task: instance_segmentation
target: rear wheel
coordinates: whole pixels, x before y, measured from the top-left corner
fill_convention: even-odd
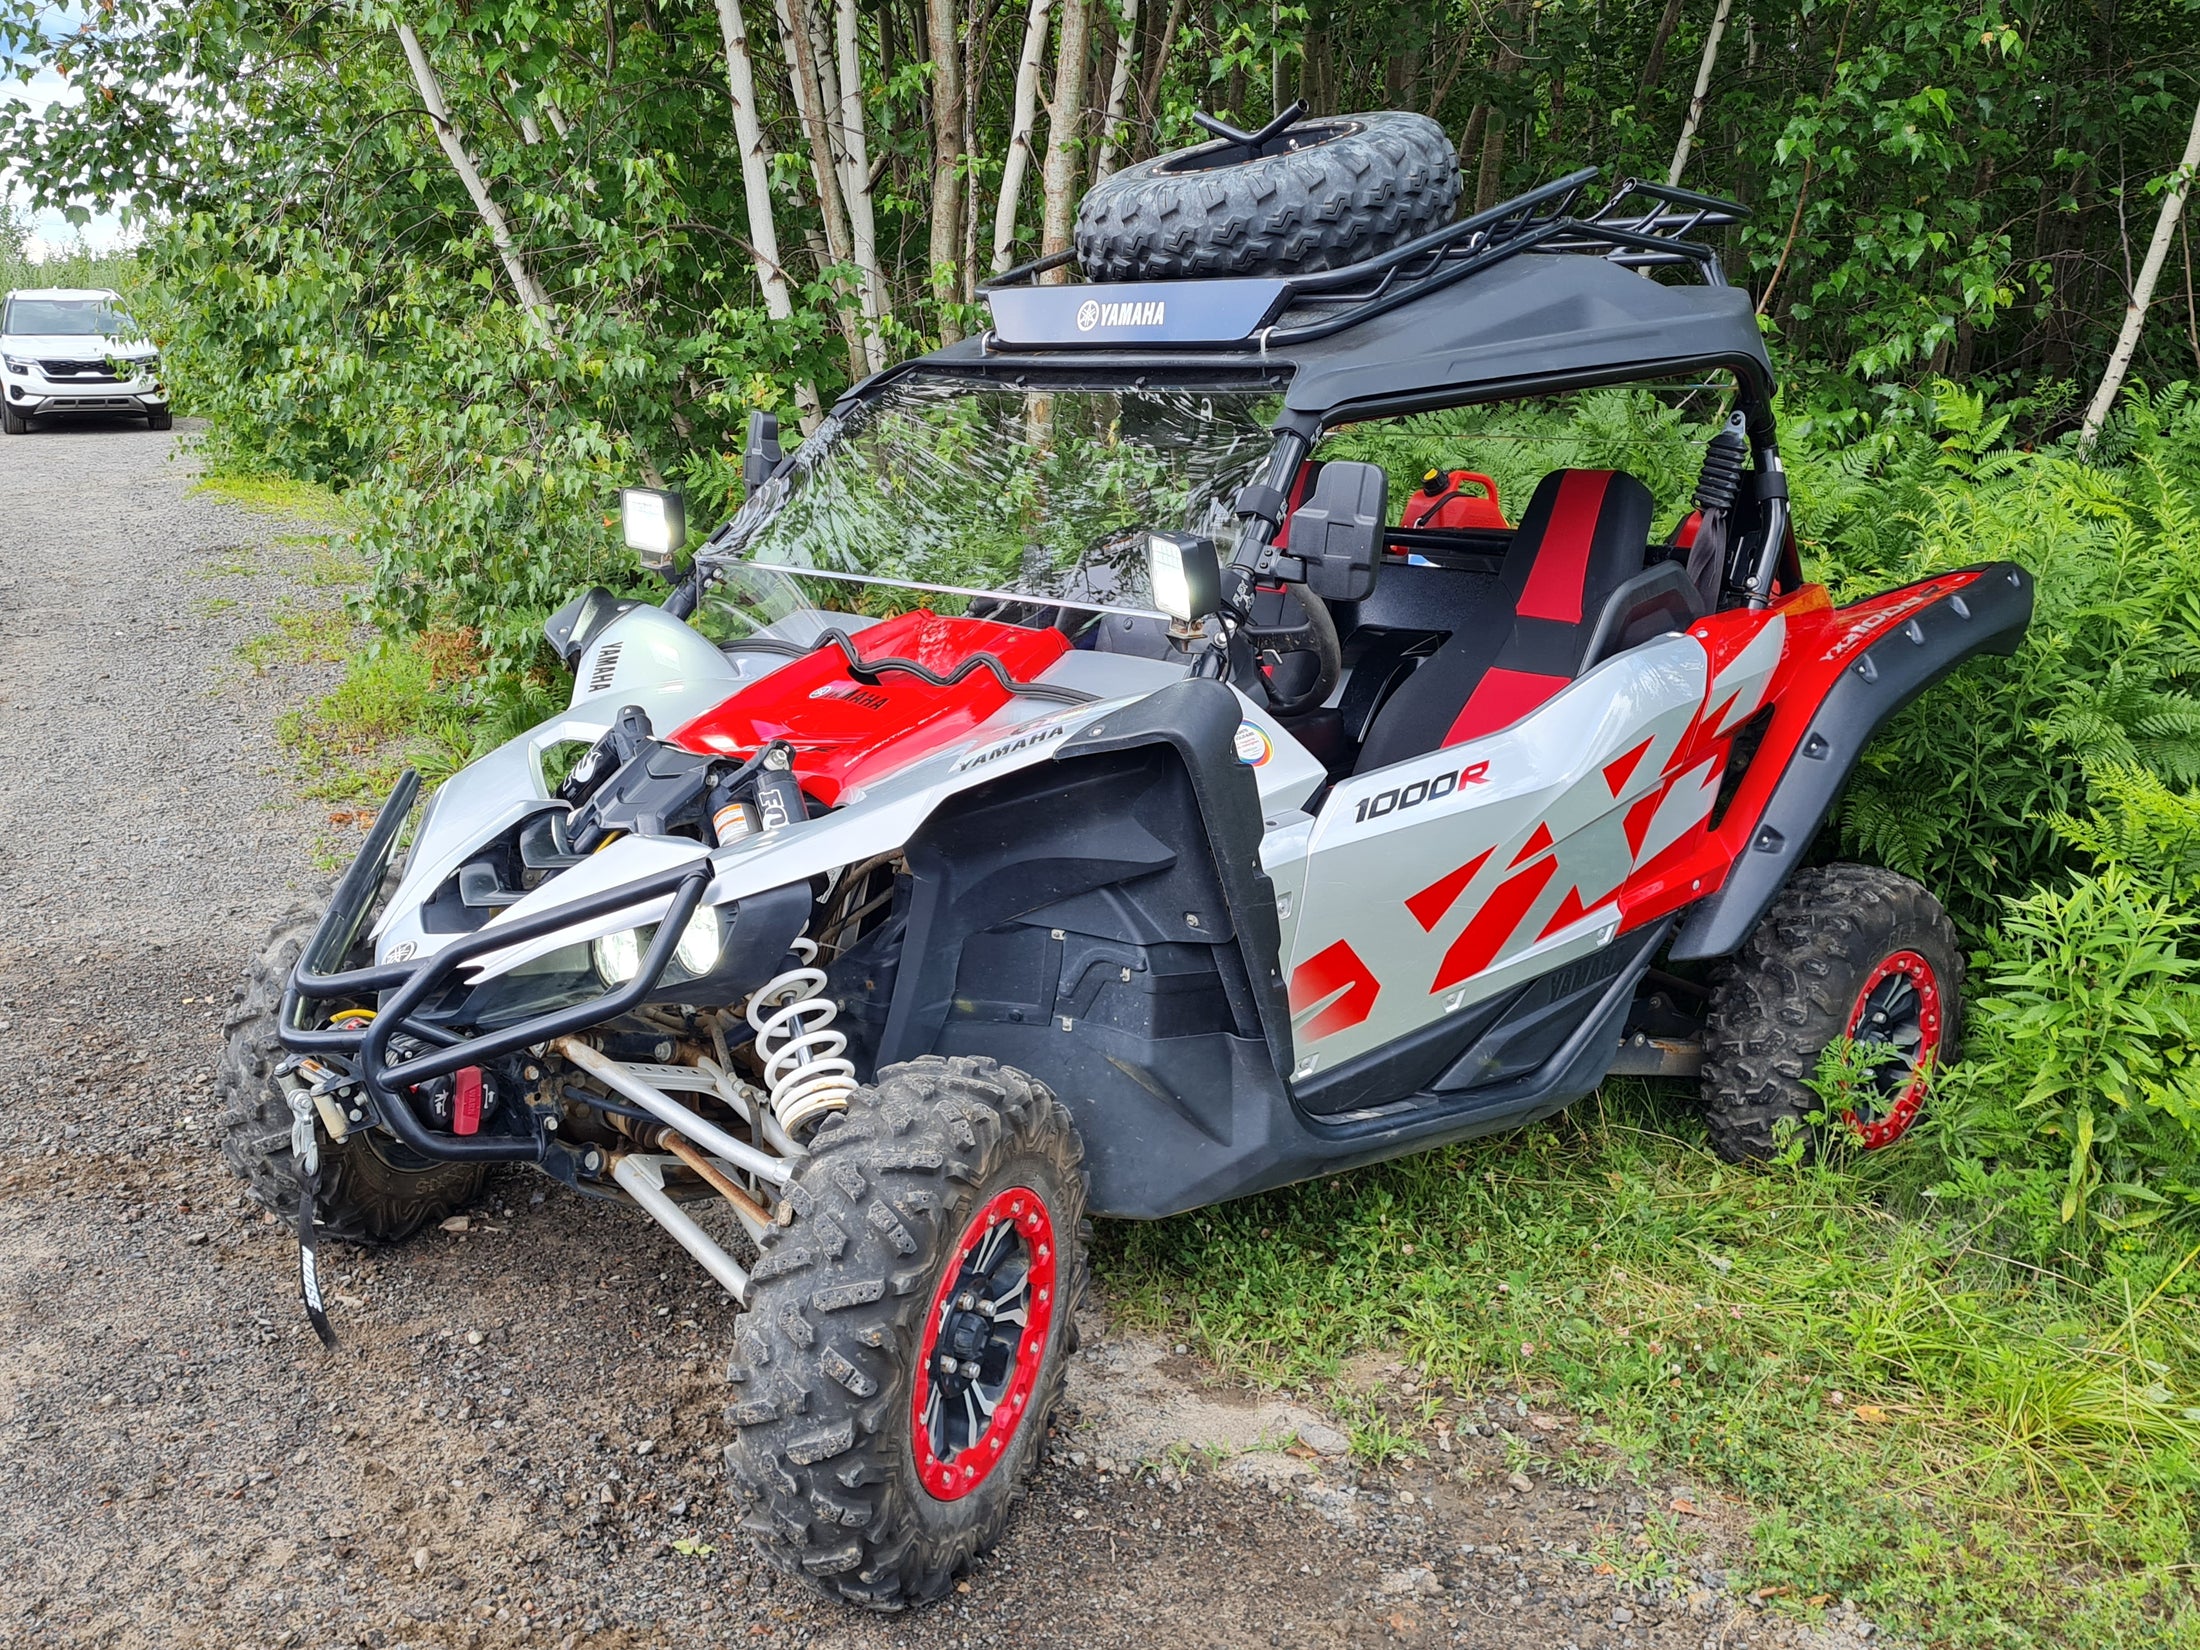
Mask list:
[[[1733,1161],[1771,1158],[1786,1135],[1827,1104],[1809,1086],[1827,1048],[1845,1036],[1860,1046],[1869,1066],[1848,1091],[1849,1107],[1832,1125],[1868,1150],[1888,1146],[1908,1131],[1927,1101],[1936,1070],[1955,1057],[1960,1040],[1963,957],[1952,926],[1938,902],[1915,881],[1875,866],[1837,865],[1797,873],[1742,949],[1714,979],[1703,1078],[1707,1126],[1714,1148]]]
[[[283,1081],[274,1075],[285,1056],[276,1035],[280,1003],[295,961],[319,920],[317,912],[299,911],[279,922],[237,994],[216,1076],[222,1154],[259,1203],[294,1221],[300,1194],[296,1163],[291,1148],[292,1115]],[[317,1122],[320,1182],[316,1198],[317,1223],[333,1237],[368,1245],[395,1243],[465,1207],[479,1196],[487,1176],[487,1165],[407,1162],[401,1144],[361,1130],[335,1142]]]
[[[785,1195],[796,1218],[766,1231],[728,1377],[737,1389],[727,1417],[739,1431],[728,1462],[751,1507],[745,1528],[779,1565],[848,1600],[885,1610],[940,1597],[972,1559],[998,1542],[1061,1390],[1083,1278],[1085,1189],[1079,1141],[1067,1111],[1040,1083],[984,1058],[927,1058],[892,1068],[819,1130]]]

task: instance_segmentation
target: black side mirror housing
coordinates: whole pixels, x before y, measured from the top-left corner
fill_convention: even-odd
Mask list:
[[[749,413],[742,469],[745,488],[752,495],[776,471],[783,458],[777,414],[762,410],[753,410]]]
[[[1307,588],[1327,602],[1360,601],[1372,593],[1388,528],[1388,476],[1381,466],[1363,461],[1329,461],[1319,470],[1311,496],[1290,514],[1289,553],[1305,564]]]

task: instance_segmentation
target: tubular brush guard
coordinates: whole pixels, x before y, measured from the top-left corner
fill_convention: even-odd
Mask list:
[[[708,860],[677,866],[521,920],[487,926],[415,961],[336,969],[369,915],[403,825],[419,792],[418,774],[407,768],[385,804],[360,853],[339,884],[325,915],[300,955],[281,1006],[279,1040],[291,1053],[338,1053],[351,1057],[380,1123],[414,1152],[439,1161],[543,1161],[552,1149],[539,1122],[525,1135],[442,1136],[425,1128],[399,1093],[436,1076],[604,1023],[639,1006],[657,986],[713,875]],[[635,977],[611,992],[476,1037],[455,1040],[447,1029],[408,1018],[466,963],[481,955],[668,895],[672,900]],[[316,1028],[305,1025],[305,1003],[379,996],[375,1016],[356,1026]],[[401,1031],[437,1048],[391,1065],[388,1044]]]

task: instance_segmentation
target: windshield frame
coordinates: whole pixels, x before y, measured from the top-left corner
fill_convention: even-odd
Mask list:
[[[824,460],[824,447],[842,438],[852,422],[889,392],[914,380],[949,387],[961,393],[1230,394],[1277,396],[1273,415],[1263,422],[1269,445],[1257,473],[1272,470],[1279,442],[1295,439],[1283,400],[1294,371],[1287,362],[1237,363],[1210,369],[1172,366],[1167,372],[1099,370],[1090,362],[1039,365],[1007,361],[955,362],[922,356],[887,369],[851,389],[820,424],[698,549],[669,604],[683,616],[694,613],[713,577],[723,568],[746,566],[791,577],[1000,601],[1025,606],[1168,621],[1169,615],[1154,606],[960,585],[749,560],[744,550],[795,496],[806,468]]]

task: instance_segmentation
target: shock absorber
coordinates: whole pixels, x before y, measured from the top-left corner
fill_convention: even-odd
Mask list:
[[[745,1015],[755,1031],[756,1052],[763,1063],[769,1105],[788,1135],[794,1136],[828,1112],[843,1110],[857,1085],[854,1064],[844,1057],[847,1035],[831,1027],[838,1007],[824,992],[828,975],[814,965],[819,949],[809,938],[797,938],[792,945],[801,965],[773,977],[752,996]]]

